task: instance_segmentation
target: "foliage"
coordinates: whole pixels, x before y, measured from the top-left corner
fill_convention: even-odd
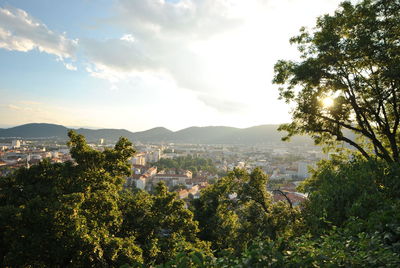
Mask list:
[[[344,1],[334,15],[326,15],[319,17],[312,33],[303,28],[298,36],[292,38],[291,43],[296,44],[301,55],[300,61],[278,61],[275,66],[274,83],[282,85],[280,89],[280,97],[289,103],[294,103],[295,107],[292,113],[292,123],[283,125],[279,128],[288,132],[287,138],[297,134],[306,134],[311,136],[317,144],[335,145],[336,141],[348,143],[359,151],[364,157],[369,158],[375,155],[388,162],[400,162],[399,152],[400,136],[398,130],[400,119],[400,45],[398,41],[400,37],[398,26],[400,22],[400,1],[374,0],[365,0],[354,5],[349,1]],[[324,105],[326,97],[333,99],[333,105]]]
[[[303,214],[309,228],[313,232],[317,232],[331,226],[341,226],[348,220],[353,217],[359,220],[366,220],[370,218],[372,212],[372,218],[376,218],[377,211],[386,210],[395,204],[399,198],[400,182],[399,178],[400,174],[400,166],[397,164],[389,164],[383,161],[375,160],[370,160],[354,159],[350,162],[338,161],[322,161],[317,169],[311,178],[305,181],[301,187],[302,191],[309,193],[309,198],[303,209]],[[392,221],[396,217],[390,217]]]
[[[222,178],[214,184],[203,190],[199,199],[193,200],[193,207],[195,215],[195,219],[199,221],[200,231],[199,237],[206,241],[210,241],[213,249],[220,255],[232,253],[238,254],[248,246],[250,242],[257,238],[275,238],[288,232],[298,221],[297,217],[298,213],[298,209],[290,209],[286,203],[281,203],[273,204],[270,195],[266,190],[267,180],[267,176],[258,168],[249,174],[246,171],[237,169],[229,173],[227,177]],[[241,240],[241,244],[236,242]]]
[[[208,253],[201,250],[195,250],[191,249],[191,250],[182,251],[173,258],[167,262],[158,266],[155,267],[160,268],[171,268],[175,267],[180,268],[208,268],[215,267],[214,258]]]
[[[322,236],[317,239],[313,239],[309,236],[305,235],[293,241],[288,249],[284,252],[286,265],[297,267],[388,267],[398,267],[400,264],[400,254],[394,252],[385,242],[382,238],[379,233],[373,234],[363,233],[354,233],[346,229],[335,229],[327,234]]]
[[[221,267],[323,267],[397,267],[400,263],[400,254],[394,253],[391,249],[377,233],[372,235],[364,233],[352,234],[346,229],[335,229],[329,233],[316,239],[306,234],[290,241],[290,243],[282,243],[282,241],[269,241],[259,242],[255,244],[246,251],[237,259],[224,259],[221,263],[229,263]]]
[[[146,264],[159,264],[169,260],[180,251],[199,248],[206,252],[210,249],[208,244],[200,241],[197,237],[198,229],[198,224],[193,219],[193,215],[191,211],[185,208],[184,202],[178,199],[176,193],[168,192],[167,188],[161,181],[157,186],[153,196],[141,190],[135,194],[128,192],[124,192],[124,197],[122,201],[123,221],[121,233],[125,236],[132,236],[136,237],[136,241],[143,250],[143,256]]]
[[[86,267],[118,267],[125,264],[136,266],[143,264],[159,263],[168,260],[177,252],[185,248],[208,251],[208,244],[198,240],[196,235],[198,231],[197,223],[193,221],[193,215],[173,193],[169,193],[164,185],[160,184],[153,195],[143,192],[132,193],[123,191],[122,185],[130,172],[130,167],[127,161],[134,153],[132,145],[127,139],[121,137],[113,149],[107,149],[102,152],[94,150],[86,144],[84,137],[71,131],[69,145],[74,162],[68,162],[60,164],[52,164],[46,160],[28,169],[23,168],[11,175],[0,180],[0,266],[24,267],[33,266],[43,267],[47,266],[56,267],[75,266]]]
[[[216,258],[201,258],[201,267],[375,267],[380,266],[397,267],[400,263],[400,217],[398,213],[400,208],[399,187],[400,182],[398,178],[400,166],[394,163],[390,164],[384,161],[355,158],[350,162],[338,159],[323,161],[315,171],[313,177],[307,180],[301,188],[309,193],[309,201],[304,205],[300,214],[298,210],[292,210],[284,203],[271,204],[263,186],[268,181],[257,170],[250,175],[241,170],[236,170],[203,191],[201,197],[193,202],[195,214],[200,224],[200,237],[212,243],[212,247],[216,252]],[[177,267],[180,262],[193,263],[193,255],[181,253],[165,267]],[[232,193],[237,193],[236,197],[232,199]]]
[[[211,159],[200,158],[198,157],[193,157],[190,155],[183,157],[179,157],[172,159],[163,158],[158,161],[154,165],[158,167],[158,169],[175,169],[177,170],[179,169],[190,170],[195,177],[199,171],[206,171],[216,175],[217,170]]]
[[[93,266],[120,265],[124,263],[134,263],[142,261],[141,250],[135,243],[134,237],[118,237],[117,232],[121,225],[121,214],[117,204],[124,177],[129,173],[128,159],[134,152],[131,143],[123,138],[118,141],[114,149],[108,149],[103,152],[95,151],[87,145],[83,137],[71,131],[69,135],[70,139],[69,146],[76,163],[52,164],[45,160],[29,169],[20,169],[15,174],[3,179],[0,184],[0,222],[1,248],[1,260],[2,266],[65,266],[72,263],[79,266]]]
[[[291,240],[287,241],[280,239],[273,240],[269,239],[253,241],[250,246],[246,249],[238,256],[228,255],[217,258],[206,258],[202,252],[190,253],[182,253],[163,267],[220,267],[226,268],[234,267],[238,268],[253,267],[329,267],[398,267],[400,264],[400,256],[399,252],[394,252],[392,248],[387,244],[380,233],[369,234],[367,233],[360,233],[354,234],[347,229],[335,229],[324,235],[315,239],[311,236],[306,234]]]

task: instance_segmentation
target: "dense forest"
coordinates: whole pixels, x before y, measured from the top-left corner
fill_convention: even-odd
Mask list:
[[[301,53],[299,61],[277,61],[274,82],[280,85],[281,98],[293,105],[292,122],[281,127],[290,137],[299,134],[309,135],[319,144],[334,153],[329,160],[322,160],[298,190],[308,194],[308,200],[297,208],[285,202],[274,202],[266,188],[269,179],[259,168],[249,172],[236,169],[203,190],[199,199],[193,199],[188,206],[160,182],[153,193],[137,190],[123,189],[124,179],[131,174],[128,160],[135,152],[131,143],[122,137],[113,148],[100,152],[88,146],[83,136],[70,130],[68,145],[74,161],[54,164],[44,161],[28,169],[23,168],[8,176],[0,179],[0,266],[5,267],[341,267],[400,267],[400,136],[398,129],[400,122],[400,1],[365,0],[357,4],[344,1],[334,15],[321,16],[312,32],[302,29],[300,35],[291,39]],[[349,144],[352,149],[339,145]]]

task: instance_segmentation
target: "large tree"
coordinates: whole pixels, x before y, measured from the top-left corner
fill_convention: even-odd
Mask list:
[[[125,177],[131,173],[127,160],[135,152],[130,142],[122,137],[113,148],[101,152],[93,149],[87,145],[83,136],[71,131],[68,134],[70,138],[69,145],[74,162],[52,164],[46,160],[28,169],[23,168],[0,180],[0,266],[11,267],[45,266],[58,267],[76,266],[93,267],[119,266],[126,263],[131,264],[142,262],[142,250],[137,244],[134,236],[118,236],[122,223],[122,212],[118,206],[119,196]]]
[[[250,174],[244,170],[236,169],[210,186],[203,190],[199,199],[196,199],[192,201],[195,218],[199,223],[200,230],[199,237],[205,241],[209,241],[217,256],[229,252],[239,254],[253,242],[258,239],[275,239],[284,235],[290,235],[294,227],[298,222],[298,214],[299,210],[296,208],[290,208],[288,204],[283,202],[273,203],[271,197],[266,188],[268,177],[263,173],[261,169],[255,168]]]
[[[208,244],[201,241],[196,237],[199,231],[197,222],[193,220],[193,213],[185,207],[185,203],[179,199],[176,193],[170,192],[164,183],[160,182],[155,189],[154,194],[150,194],[144,191],[139,191],[135,193],[129,192],[125,192],[121,202],[122,217],[123,221],[121,230],[119,234],[123,237],[136,237],[135,241],[143,251],[143,255],[144,263],[149,266],[166,262],[179,252],[184,252],[192,250],[201,250],[206,253],[211,255]]]
[[[274,82],[280,85],[280,97],[288,103],[293,103],[292,122],[281,126],[280,129],[288,131],[288,138],[297,134],[311,135],[317,144],[334,144],[338,142],[345,142],[357,149],[365,158],[378,157],[388,162],[400,162],[399,152],[400,138],[399,130],[400,110],[400,0],[365,0],[355,4],[348,1],[342,3],[337,11],[332,15],[325,15],[317,19],[316,27],[311,32],[302,27],[299,35],[291,39],[291,44],[296,44],[301,56],[297,61],[280,60],[276,63]]]

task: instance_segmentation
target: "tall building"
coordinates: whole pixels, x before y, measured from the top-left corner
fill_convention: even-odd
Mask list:
[[[158,149],[154,152],[153,151],[153,156],[154,162],[158,162],[161,158],[161,151],[162,150]]]
[[[146,159],[147,161],[152,163],[157,162],[161,159],[161,150],[159,149],[154,150],[156,151],[151,151],[146,153]]]
[[[19,140],[12,140],[12,142],[11,147],[14,148],[20,148],[21,146],[21,141]]]
[[[146,165],[146,157],[145,153],[139,153],[137,154],[133,157],[132,157],[130,161],[133,163],[131,164],[138,165],[144,165],[142,166]]]

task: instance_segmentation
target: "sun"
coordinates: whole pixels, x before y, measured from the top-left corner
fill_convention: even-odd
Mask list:
[[[326,98],[322,99],[322,106],[325,108],[329,108],[333,106],[334,104],[334,99],[331,97],[324,97]]]

